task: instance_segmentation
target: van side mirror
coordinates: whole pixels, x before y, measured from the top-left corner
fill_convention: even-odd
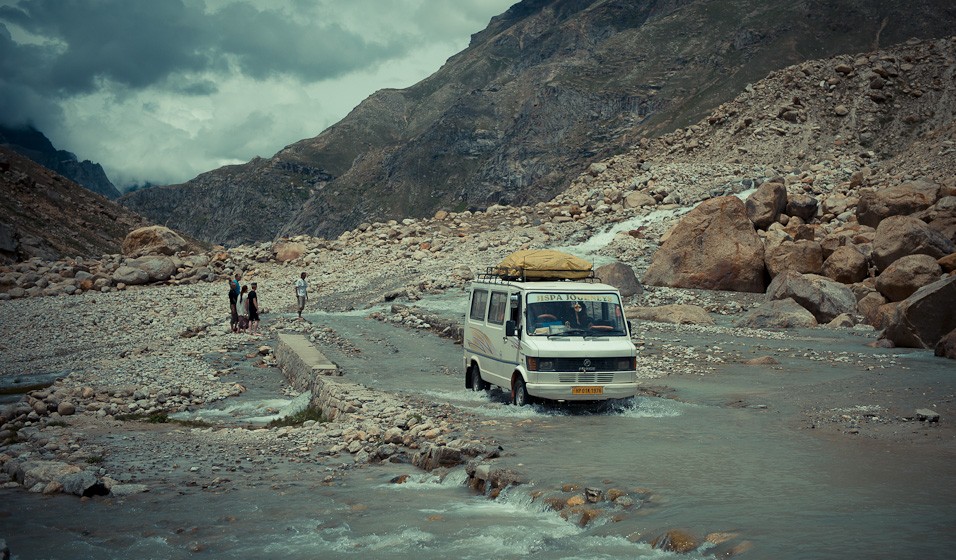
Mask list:
[[[627,320],[626,322],[628,330],[628,334],[630,335],[633,331],[633,329],[632,324],[630,320]]]
[[[517,336],[517,329],[516,322],[512,320],[508,320],[505,324],[505,328],[506,336]]]

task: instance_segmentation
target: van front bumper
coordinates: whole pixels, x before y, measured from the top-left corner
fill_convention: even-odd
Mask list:
[[[530,383],[526,385],[529,395],[539,398],[560,401],[592,401],[597,400],[620,399],[634,397],[638,392],[638,382],[629,382],[627,383],[592,384],[550,383]],[[572,389],[581,387],[588,388],[602,387],[602,394],[575,394]]]

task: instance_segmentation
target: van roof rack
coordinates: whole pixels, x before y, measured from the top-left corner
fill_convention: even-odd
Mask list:
[[[580,281],[592,283],[601,281],[596,277],[593,270],[583,271],[574,271],[551,269],[527,269],[523,267],[505,269],[497,267],[487,267],[485,272],[478,272],[477,281],[492,283],[501,283],[513,281],[526,282],[571,282]],[[575,278],[566,278],[569,273],[587,275]]]

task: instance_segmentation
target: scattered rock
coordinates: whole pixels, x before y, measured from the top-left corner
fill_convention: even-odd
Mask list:
[[[915,412],[917,419],[921,422],[934,423],[938,423],[940,420],[940,415],[935,411],[928,409],[917,409]]]
[[[909,216],[890,216],[879,223],[873,243],[872,261],[880,271],[884,270],[895,261],[905,256],[917,254],[925,254],[937,259],[948,255],[956,251],[956,246],[937,231],[927,226],[922,220]]]
[[[822,268],[823,275],[843,284],[852,284],[861,281],[867,277],[868,269],[866,257],[853,245],[845,245],[836,248],[824,262]]]
[[[747,217],[758,229],[766,229],[777,220],[780,215],[787,207],[787,190],[784,182],[765,182],[753,193],[747,199],[745,203]]]
[[[802,307],[791,297],[778,300],[772,300],[764,303],[755,309],[748,311],[734,326],[759,329],[776,328],[808,328],[816,326],[818,322],[810,311]]]
[[[935,348],[934,355],[951,359],[956,359],[956,330],[953,330],[939,340]]]
[[[902,257],[891,264],[880,274],[876,281],[876,288],[887,300],[892,302],[904,300],[911,295],[918,289],[940,279],[942,271],[936,259],[928,255],[916,254]]]
[[[632,267],[622,262],[614,262],[597,268],[594,275],[602,280],[601,281],[617,288],[620,292],[622,297],[626,298],[635,295],[640,295],[644,293],[644,288],[636,277]]]
[[[896,346],[916,348],[934,348],[941,339],[956,328],[956,315],[953,311],[953,302],[956,302],[956,276],[950,276],[932,284],[922,287],[898,305],[883,333],[883,337],[893,342]]]
[[[823,269],[823,251],[821,245],[815,241],[802,240],[798,241],[790,241],[786,240],[768,249],[765,256],[767,269],[772,279],[786,270],[807,274],[820,274]]]
[[[882,220],[891,216],[904,215],[909,215],[928,208],[934,204],[939,196],[940,186],[926,181],[914,181],[886,188],[862,191],[856,213],[858,222],[876,228]]]
[[[714,321],[706,309],[695,305],[677,304],[654,307],[631,307],[626,309],[626,315],[632,319],[679,324],[713,325]]]
[[[767,290],[766,297],[768,301],[791,298],[802,307],[810,312],[818,322],[823,323],[831,321],[842,313],[853,313],[856,309],[856,299],[851,290],[844,285],[822,276],[788,271],[774,278]]]

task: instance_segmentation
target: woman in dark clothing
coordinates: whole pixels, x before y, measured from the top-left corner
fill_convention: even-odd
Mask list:
[[[250,290],[247,299],[247,307],[249,319],[249,333],[254,335],[257,334],[260,319],[259,314],[259,308],[257,294],[257,283],[253,282],[250,286]]]
[[[235,279],[229,279],[229,298],[231,314],[231,330],[234,332],[238,332],[239,315],[238,306],[240,302],[240,288],[239,281],[241,277],[240,273],[236,273]]]

